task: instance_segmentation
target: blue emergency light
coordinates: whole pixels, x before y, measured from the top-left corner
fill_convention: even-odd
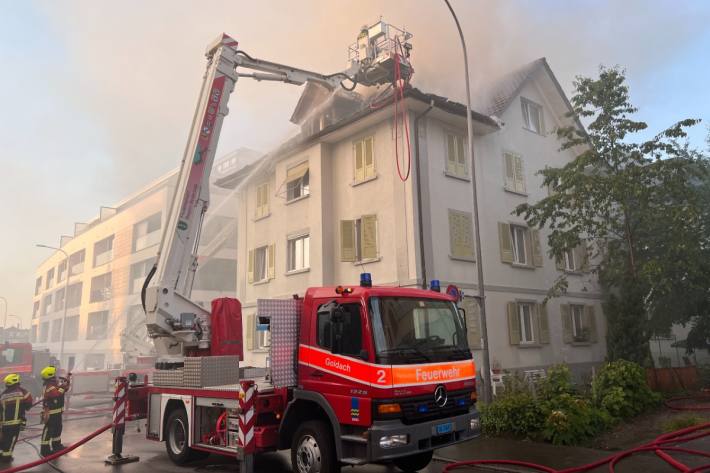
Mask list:
[[[361,273],[360,276],[360,286],[363,287],[372,287],[372,280],[371,273]]]
[[[432,291],[439,292],[441,291],[440,281],[437,279],[432,279],[430,283],[430,288]]]

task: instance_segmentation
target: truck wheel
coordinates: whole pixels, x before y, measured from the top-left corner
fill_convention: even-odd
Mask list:
[[[186,412],[182,408],[173,410],[169,416],[165,425],[165,442],[168,455],[175,465],[183,465],[191,461],[206,458],[209,454],[191,449],[188,445],[189,433],[189,425]]]
[[[422,452],[409,456],[398,458],[393,461],[396,467],[406,473],[412,473],[424,469],[430,462],[433,456],[433,451],[426,452]]]
[[[292,469],[294,473],[340,473],[340,466],[337,461],[333,435],[330,428],[325,422],[315,420],[303,423],[298,429],[294,436],[291,448],[291,455]]]

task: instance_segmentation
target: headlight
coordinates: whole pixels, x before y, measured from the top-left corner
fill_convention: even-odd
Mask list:
[[[478,418],[476,418],[470,420],[470,430],[474,431],[479,430],[480,424],[480,422]]]
[[[404,434],[400,434],[398,435],[384,436],[380,438],[379,443],[380,447],[384,449],[393,448],[403,446],[408,443],[408,435]]]

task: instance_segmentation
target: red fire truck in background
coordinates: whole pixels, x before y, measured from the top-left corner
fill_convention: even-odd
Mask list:
[[[20,375],[23,387],[29,390],[33,396],[39,396],[42,391],[42,383],[39,372],[53,360],[48,350],[43,351],[33,350],[31,343],[5,343],[0,345],[0,378],[10,373],[16,373]]]
[[[262,369],[239,365],[243,358],[241,305],[236,299],[216,299],[208,311],[190,300],[201,226],[209,200],[208,187],[217,141],[231,91],[239,76],[298,84],[313,80],[333,89],[344,82],[368,85],[392,84],[400,88],[412,73],[408,60],[411,35],[381,21],[361,30],[351,54],[350,67],[344,72],[325,75],[256,59],[237,48],[237,42],[225,34],[207,49],[208,65],[194,120],[156,262],[141,290],[147,328],[158,355],[152,384],[137,384],[135,375],[128,387],[127,418],[147,418],[146,438],[166,442],[167,453],[177,465],[211,452],[240,458],[244,473],[250,473],[252,454],[290,448],[293,470],[299,473],[331,473],[346,465],[389,461],[405,471],[415,471],[428,465],[434,449],[475,438],[480,432],[476,406],[476,368],[466,340],[465,320],[456,305],[460,292],[442,293],[435,290],[373,286],[371,276],[364,272],[359,286],[304,288],[304,297],[257,300],[257,316],[271,333],[270,366]],[[243,68],[258,71],[246,75]]]

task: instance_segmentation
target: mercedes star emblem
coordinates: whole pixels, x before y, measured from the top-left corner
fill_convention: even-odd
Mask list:
[[[448,398],[447,394],[446,389],[443,385],[439,385],[435,390],[434,395],[434,399],[435,405],[439,407],[443,407],[446,405]]]

